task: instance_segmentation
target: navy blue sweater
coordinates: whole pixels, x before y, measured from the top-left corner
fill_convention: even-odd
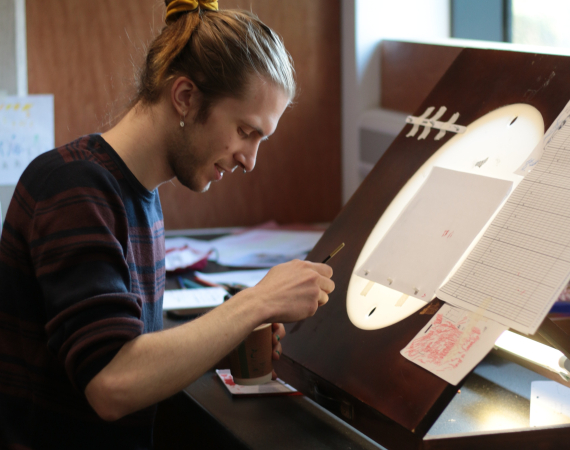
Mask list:
[[[123,344],[143,333],[162,329],[162,297],[165,285],[163,220],[158,192],[150,192],[142,186],[111,147],[98,135],[88,135],[60,148],[42,154],[30,164],[20,179],[8,209],[0,240],[0,448],[26,449],[151,448],[154,406],[114,422],[105,422],[98,417],[86,400],[84,390],[89,381],[114,357]]]

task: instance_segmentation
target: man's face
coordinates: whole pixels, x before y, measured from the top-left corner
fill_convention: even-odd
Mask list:
[[[221,180],[225,172],[231,172],[235,169],[251,171],[254,167],[259,144],[275,131],[279,120],[289,102],[289,98],[282,89],[257,77],[252,77],[253,81],[244,100],[228,98],[218,101],[211,107],[207,120],[202,123],[187,118],[184,128],[180,128],[168,145],[168,153],[169,163],[174,173],[183,185],[197,192],[205,192],[212,182]]]

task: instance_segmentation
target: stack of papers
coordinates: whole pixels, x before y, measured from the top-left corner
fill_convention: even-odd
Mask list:
[[[268,273],[269,269],[260,269],[256,270],[249,270],[211,273],[195,272],[195,276],[200,280],[213,284],[234,285],[241,285],[247,287],[253,287]]]
[[[205,266],[209,257],[213,251],[213,245],[208,241],[180,237],[175,238],[165,238],[165,267],[166,271],[172,271],[186,269],[203,269]]]
[[[295,259],[304,259],[322,236],[323,231],[300,231],[256,229],[208,241],[186,238],[165,238],[166,254],[166,270],[170,271],[179,269],[190,268],[206,258],[219,264],[230,267],[250,267],[254,268],[271,267]]]
[[[323,233],[319,231],[291,231],[258,229],[234,235],[222,237],[211,242],[218,253],[217,262],[222,265],[237,267],[271,267],[296,258],[303,259],[319,240]]]

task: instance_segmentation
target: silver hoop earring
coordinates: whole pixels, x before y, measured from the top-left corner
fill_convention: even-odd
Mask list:
[[[248,172],[247,171],[245,168],[243,170],[244,174]]]

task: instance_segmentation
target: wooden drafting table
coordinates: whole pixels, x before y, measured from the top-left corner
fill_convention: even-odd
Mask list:
[[[307,258],[319,262],[342,241],[347,244],[341,255],[331,261],[336,288],[329,301],[313,318],[287,326],[288,335],[284,351],[285,357],[279,367],[281,377],[309,396],[326,405],[345,421],[388,448],[478,448],[483,444],[490,448],[503,448],[506,442],[522,448],[558,448],[570,438],[570,426],[560,426],[543,429],[516,427],[508,431],[492,432],[474,428],[471,436],[427,437],[427,433],[456,395],[457,388],[403,358],[400,352],[432,316],[423,314],[425,303],[413,299],[398,311],[394,305],[396,299],[378,294],[376,307],[354,298],[362,287],[357,285],[353,274],[363,254],[369,251],[390,223],[382,223],[388,215],[393,219],[399,214],[392,201],[398,197],[409,198],[413,193],[404,193],[421,173],[437,162],[448,168],[467,171],[491,170],[491,164],[481,167],[487,144],[491,150],[487,162],[495,161],[499,167],[504,162],[497,136],[508,146],[509,136],[516,140],[519,133],[530,131],[539,135],[548,128],[570,99],[570,61],[569,57],[473,49],[464,49],[414,115],[469,128],[491,126],[492,133],[487,133],[473,146],[465,147],[451,130],[436,138],[440,130],[432,130],[422,139],[422,128],[413,136],[409,136],[412,125],[407,124],[335,220]],[[505,173],[514,168],[517,159],[522,162],[533,146],[505,165]],[[558,333],[563,348],[567,343],[566,333]],[[468,153],[470,148],[480,152],[474,157]],[[451,118],[454,113],[459,113],[454,123]],[[494,117],[491,125],[486,122],[489,117]]]

